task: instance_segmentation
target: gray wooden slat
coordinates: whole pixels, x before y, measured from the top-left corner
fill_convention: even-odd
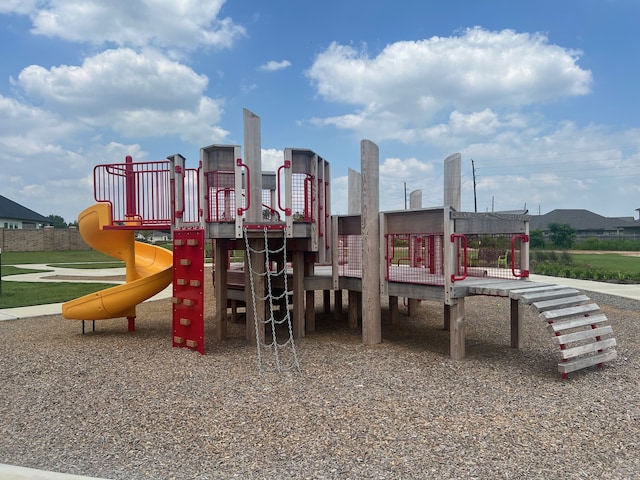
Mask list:
[[[560,289],[547,291],[543,292],[527,293],[521,295],[520,300],[528,304],[533,303],[537,301],[549,300],[566,297],[572,296],[581,293],[577,289],[566,288],[564,289]]]
[[[572,307],[546,311],[541,312],[539,315],[543,317],[547,320],[555,320],[568,317],[580,315],[589,314],[600,310],[599,306],[593,303],[589,304]]]
[[[522,280],[507,280],[493,279],[493,282],[472,283],[468,285],[468,292],[479,295],[487,295],[507,297],[510,296],[510,292],[515,289],[521,289],[523,282]]]
[[[558,332],[588,325],[596,325],[608,321],[606,315],[602,314],[598,314],[596,315],[582,316],[571,318],[558,319],[549,324],[548,327],[554,332]]]
[[[603,326],[605,327],[591,328],[587,329],[576,332],[560,335],[553,337],[553,341],[557,344],[565,344],[578,341],[599,337],[613,333],[613,330],[611,326]]]
[[[582,345],[576,347],[568,348],[561,350],[561,356],[563,359],[567,359],[580,356],[591,353],[596,352],[600,350],[606,350],[610,348],[615,347],[617,343],[615,338],[611,338],[603,340],[594,342]]]
[[[577,296],[566,297],[558,299],[535,302],[530,305],[539,312],[543,312],[549,310],[554,310],[581,305],[590,302],[590,298],[585,295],[575,295]]]
[[[608,351],[586,357],[578,358],[565,362],[558,363],[558,371],[563,374],[572,372],[584,368],[613,360],[617,357],[617,352],[613,350]]]
[[[521,295],[531,293],[549,291],[568,288],[568,287],[562,285],[558,285],[537,283],[531,282],[531,286],[528,288],[516,288],[510,292],[511,297],[515,299],[519,299]]]

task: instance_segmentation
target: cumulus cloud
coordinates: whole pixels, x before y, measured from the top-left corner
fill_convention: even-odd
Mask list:
[[[260,66],[258,70],[271,72],[280,70],[285,69],[291,66],[291,62],[287,60],[280,61],[270,61]]]
[[[125,48],[104,51],[92,57],[86,58],[81,66],[64,65],[48,69],[35,65],[25,68],[19,75],[16,84],[29,96],[62,114],[79,119],[90,128],[104,127],[110,128],[126,137],[148,137],[175,134],[187,141],[196,143],[221,142],[228,132],[215,126],[220,120],[223,102],[207,97],[204,93],[208,84],[208,78],[195,72],[183,64],[169,59],[157,51],[147,51],[141,53]]]
[[[30,15],[33,26],[31,30],[34,34],[60,38],[76,42],[86,42],[99,45],[109,43],[121,46],[127,45],[141,47],[150,45],[162,48],[174,48],[189,50],[202,46],[228,48],[238,39],[246,35],[245,27],[235,24],[231,18],[220,18],[221,9],[226,0],[212,0],[204,2],[197,0],[141,0],[132,2],[93,0],[38,1],[10,0],[8,4],[0,5],[0,12]]]
[[[463,115],[468,128],[472,119],[480,128],[487,130],[487,115],[491,115],[491,109],[516,110],[522,107],[563,97],[589,94],[592,81],[591,72],[578,67],[580,52],[551,44],[544,34],[518,33],[512,30],[490,31],[477,27],[468,29],[458,36],[446,37],[433,37],[425,40],[396,42],[387,46],[375,56],[370,55],[367,49],[333,43],[319,55],[306,73],[321,98],[350,106],[356,110],[342,116],[313,120],[318,124],[329,124],[341,128],[374,130],[384,137],[402,139],[407,136],[406,130],[424,128],[444,112],[459,111],[452,119],[452,127],[460,127]],[[497,126],[495,117],[490,123]],[[407,140],[416,136],[409,134]]]

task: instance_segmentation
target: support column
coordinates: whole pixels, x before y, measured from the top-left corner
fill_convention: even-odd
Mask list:
[[[454,360],[461,360],[465,358],[465,315],[464,308],[465,298],[458,298],[456,303],[450,306],[451,317],[450,330],[450,357]]]
[[[522,304],[516,299],[510,299],[511,328],[511,347],[517,349],[522,348],[521,327],[522,323],[522,319],[524,315],[524,308]]]
[[[315,290],[305,291],[306,300],[305,305],[305,329],[307,333],[314,332],[315,330]],[[314,276],[314,256],[310,254],[305,255],[304,274],[306,276]]]
[[[398,296],[390,296],[389,298],[389,302],[390,320],[392,324],[397,324],[399,319],[398,300]]]
[[[253,307],[254,303],[253,294],[251,290],[251,281],[247,255],[245,255],[245,285],[247,312],[246,337],[249,342],[256,345],[257,340],[264,344],[265,332],[265,326],[263,322],[265,315],[265,276],[261,275],[254,276],[253,281],[253,288],[255,292],[255,311]],[[265,245],[264,239],[250,238],[249,244],[253,251],[251,253],[251,269],[257,273],[263,273],[265,269],[265,255],[264,251]],[[258,334],[259,338],[256,338],[256,320],[258,320]]]
[[[215,317],[216,327],[215,333],[217,340],[224,340],[227,336],[227,307],[228,303],[227,290],[228,279],[227,268],[227,240],[223,239],[216,239],[214,242],[214,295],[216,303]],[[232,308],[235,316],[235,305],[232,304]]]
[[[337,321],[341,321],[343,314],[343,297],[342,290],[340,289],[334,291],[334,316]]]
[[[348,292],[348,327],[354,329],[358,327],[358,323],[359,299],[359,292],[350,290]]]
[[[362,246],[362,305],[363,309],[362,322],[363,343],[367,345],[376,344],[382,342],[381,325],[380,268],[379,208],[379,150],[376,144],[368,140],[362,140],[361,145],[362,185],[362,205],[361,224]]]
[[[293,299],[293,334],[295,338],[300,338],[305,336],[305,322],[304,299],[304,252],[296,249],[292,255],[293,279],[292,277]]]

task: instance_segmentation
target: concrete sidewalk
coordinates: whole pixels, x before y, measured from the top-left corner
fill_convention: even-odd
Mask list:
[[[532,281],[562,285],[585,291],[589,291],[632,299],[640,301],[640,284],[619,284],[586,280],[582,280],[554,277],[538,275],[532,275],[528,278]]]
[[[5,464],[0,464],[0,479],[5,480],[108,480],[95,477],[91,477],[47,471]]]

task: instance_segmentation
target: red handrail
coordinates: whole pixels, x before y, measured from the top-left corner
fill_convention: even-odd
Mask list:
[[[455,272],[451,276],[451,282],[467,279],[468,268],[467,243],[467,239],[465,235],[461,234],[451,234],[450,241],[455,244],[456,239],[461,239],[463,244],[463,260],[464,272],[462,276],[457,276]],[[458,271],[460,262],[456,261],[456,271]],[[457,255],[459,256],[459,248],[458,247]],[[455,258],[458,260],[459,257]]]
[[[246,196],[245,194],[246,202],[246,207],[241,207],[241,206],[237,208],[237,212],[239,216],[243,216],[241,215],[250,208],[250,194],[251,190],[250,185],[250,173],[248,165],[244,164],[241,158],[236,159],[236,165],[245,168],[247,173],[246,178]]]
[[[291,160],[285,160],[283,165],[278,168],[277,173],[277,198],[278,208],[284,212],[286,216],[291,216],[292,212],[291,208],[283,208],[280,202],[281,195],[280,178],[280,173],[282,169],[287,168],[291,168]]]
[[[518,277],[524,278],[529,277],[529,270],[521,270],[520,273],[516,273],[515,262],[515,243],[516,239],[520,239],[521,243],[525,243],[529,241],[529,236],[525,234],[519,234],[513,236],[511,240],[511,262],[512,272],[513,276]]]

